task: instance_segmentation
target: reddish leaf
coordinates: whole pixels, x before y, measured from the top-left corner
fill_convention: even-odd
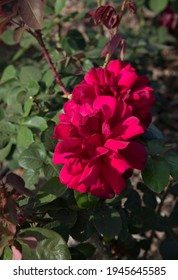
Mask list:
[[[37,244],[37,239],[36,238],[31,236],[32,237],[24,237],[19,239],[21,240],[31,248],[36,248]]]
[[[86,20],[87,19],[90,26],[96,26],[97,24],[95,20],[95,14],[96,10],[92,10],[88,12],[85,16]]]
[[[85,17],[89,20],[89,24],[93,26],[95,26],[101,23],[107,27],[109,29],[115,28],[117,25],[119,21],[119,15],[115,9],[112,6],[108,5],[105,5],[101,6],[95,10],[92,10],[87,13]]]
[[[101,57],[105,57],[107,53],[108,54],[111,56],[113,55],[116,50],[119,46],[120,45],[121,45],[123,39],[122,38],[120,34],[121,33],[117,33],[117,34],[113,36],[111,40],[106,44],[102,50],[101,55]]]
[[[5,209],[8,215],[6,218],[7,218],[7,220],[13,224],[12,230],[14,230],[14,225],[18,223],[17,217],[16,204],[14,200],[10,197],[9,197],[7,201],[7,203],[5,207]],[[10,228],[9,230],[11,231]]]
[[[109,29],[116,27],[119,21],[119,16],[118,14],[113,12],[114,11],[110,11],[108,15],[104,20],[103,18],[103,24]]]
[[[27,25],[31,28],[36,29],[34,30],[42,29],[43,23],[43,18],[45,1],[41,0],[19,0],[19,13],[26,25]]]
[[[119,16],[116,10],[112,7],[108,5],[104,5],[106,6],[102,6],[97,9],[95,15],[96,20],[100,22],[100,21],[109,29],[115,28],[117,25],[119,20]]]
[[[13,187],[17,192],[17,193],[22,194],[28,196],[33,196],[33,192],[29,190],[26,188],[25,187],[25,183],[23,179],[19,176],[13,173],[9,173],[7,176],[6,181],[9,185]]]
[[[98,24],[99,23],[103,20],[104,17],[108,12],[110,8],[110,6],[108,5],[103,5],[105,6],[100,6],[100,7],[96,9],[95,16],[95,20]]]

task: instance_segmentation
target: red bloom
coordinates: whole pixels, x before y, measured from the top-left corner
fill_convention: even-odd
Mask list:
[[[130,64],[116,60],[109,62],[107,69],[99,68],[92,68],[81,83],[81,84],[75,87],[73,93],[73,98],[76,103],[82,104],[86,102],[91,103],[98,96],[103,95],[107,95],[112,96],[120,100],[125,101],[131,110],[133,115],[140,119],[142,125],[145,130],[148,127],[151,121],[151,116],[150,109],[151,105],[155,102],[155,98],[153,94],[153,89],[148,86],[148,81],[146,76],[138,76],[134,68]]]
[[[110,198],[119,193],[126,187],[125,179],[131,176],[133,168],[143,169],[146,161],[146,152],[144,146],[137,141],[136,137],[143,133],[144,131],[139,119],[132,115],[132,108],[126,104],[123,100],[119,100],[114,97],[110,96],[110,90],[112,82],[103,78],[107,77],[106,75],[102,76],[97,75],[96,80],[102,83],[101,89],[98,85],[97,89],[91,85],[85,82],[80,85],[81,92],[80,96],[75,94],[73,99],[67,102],[64,106],[64,113],[59,116],[60,122],[55,128],[54,137],[62,141],[58,143],[55,149],[53,160],[54,164],[64,164],[60,174],[60,180],[70,188],[84,193],[89,192],[96,196],[104,198]],[[99,69],[95,69],[101,71],[100,73],[111,73],[109,77],[113,82],[114,74],[107,70]],[[109,95],[101,96],[96,96],[97,90],[102,93],[105,89]],[[90,76],[91,72],[85,77],[86,81],[91,82]],[[78,99],[76,104],[76,95]]]

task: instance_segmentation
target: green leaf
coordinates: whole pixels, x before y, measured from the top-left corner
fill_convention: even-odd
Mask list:
[[[110,238],[115,238],[113,237],[118,236],[122,228],[122,223],[120,215],[118,211],[114,208],[110,206],[104,205],[95,208],[93,214],[93,221],[95,226],[97,230],[100,234]]]
[[[33,144],[29,146],[29,148],[23,151],[19,159],[19,162],[20,166],[26,169],[31,169],[35,170],[41,168],[46,157],[46,154],[42,146],[35,144]]]
[[[12,142],[12,138],[16,133],[16,126],[9,122],[4,120],[3,119],[0,123],[0,130],[1,134],[0,141],[0,149],[4,148],[5,144],[6,146],[11,139]]]
[[[155,226],[157,221],[157,217],[156,214],[153,209],[145,207],[139,207],[132,212],[130,217],[129,224],[130,232],[133,233],[138,233],[152,229],[154,229]]]
[[[17,144],[21,146],[22,147],[28,147],[31,143],[32,145],[33,139],[33,135],[32,131],[25,126],[21,126],[18,131],[17,138]]]
[[[8,30],[4,31],[1,37],[2,41],[6,44],[10,46],[13,46],[17,44],[14,40],[14,30],[12,29],[6,29]]]
[[[1,234],[0,245],[0,256],[2,256],[4,249],[4,248],[8,246],[10,241],[12,241],[13,237],[13,235],[7,235]]]
[[[158,193],[162,191],[167,184],[169,180],[169,168],[168,164],[164,158],[160,157],[155,157],[151,158],[148,158],[147,163],[145,168],[142,172],[142,176],[145,184],[153,191]]]
[[[40,88],[40,87],[37,81],[31,80],[25,85],[27,90],[28,90],[30,96],[34,96],[35,95],[39,92]]]
[[[55,125],[53,122],[43,133],[42,136],[42,140],[46,149],[49,151],[52,151],[53,152],[55,147],[57,143],[57,140],[53,138],[54,133],[54,129]]]
[[[85,40],[82,35],[78,30],[74,29],[69,31],[68,31],[67,35],[63,38],[62,43],[62,47],[67,51],[71,52],[71,50],[75,51],[79,50],[83,49],[82,50],[86,47],[86,43]]]
[[[23,85],[28,86],[29,86],[29,81],[33,81],[37,82],[40,81],[42,76],[40,70],[39,71],[36,67],[32,66],[26,66],[22,67],[19,75],[20,81]]]
[[[52,72],[49,72],[49,70],[47,70],[43,77],[42,81],[46,84],[46,87],[50,87],[51,85],[54,81],[54,77]]]
[[[155,196],[153,192],[149,191],[147,192],[145,192],[143,196],[143,201],[145,205],[146,206],[150,208],[151,208],[155,209],[157,205],[157,201]]]
[[[75,224],[72,228],[70,233],[72,237],[76,240],[81,242],[85,241],[94,233],[95,229],[92,222],[90,214],[85,210],[80,210],[82,211],[78,211],[78,213],[77,220]]]
[[[41,205],[42,204],[50,203],[51,202],[62,195],[66,190],[67,189],[65,185],[61,184],[58,177],[53,177],[44,185],[43,186],[37,196],[37,200],[36,203]]]
[[[159,13],[163,11],[167,6],[168,4],[168,0],[149,0],[149,5],[150,9],[154,11],[155,12]]]
[[[47,128],[47,124],[46,120],[42,117],[38,116],[34,116],[32,117],[31,117],[25,120],[24,123],[26,125],[29,127],[34,127],[40,129],[42,131],[43,131]]]
[[[19,13],[26,25],[31,28],[38,30],[38,29],[42,29],[43,23],[43,17],[44,5],[44,1],[40,0],[36,1],[37,0],[19,0],[19,7],[20,5]]]
[[[85,59],[83,65],[84,71],[88,72],[90,69],[94,67],[93,62],[92,64],[91,60],[87,59]]]
[[[49,179],[53,177],[58,176],[60,171],[61,167],[60,165],[56,165],[52,164],[52,162],[48,164],[45,164],[43,167],[43,171],[46,178]]]
[[[70,248],[71,256],[72,256],[72,260],[77,260],[81,259],[79,260],[91,259],[93,257],[93,253],[94,254],[96,249],[92,244],[85,242],[86,243],[82,243],[74,247]]]
[[[169,36],[167,27],[165,26],[160,26],[157,30],[158,42],[161,44],[163,44],[167,42],[167,37]]]
[[[26,117],[28,116],[32,108],[33,102],[33,98],[30,98],[25,102],[24,107],[24,111],[23,116]]]
[[[162,153],[164,149],[164,145],[163,140],[158,139],[154,139],[150,141],[149,141],[147,145],[148,147],[148,153],[153,156],[161,153],[161,151]]]
[[[11,150],[12,146],[12,141],[8,143],[7,146],[6,146],[2,149],[0,151],[0,161],[3,161],[9,154]]]
[[[62,207],[62,208],[57,211],[57,213],[55,213],[55,218],[60,224],[60,226],[67,226],[68,228],[72,228],[76,222],[77,218],[77,211],[75,211],[72,209]]]
[[[178,11],[178,2],[176,1],[175,0],[172,4],[172,6],[174,10],[174,11],[177,15]]]
[[[22,176],[23,180],[24,179],[26,187],[29,189],[34,189],[32,188],[37,182],[38,184],[40,174],[38,170],[29,169],[27,170],[26,170]]]
[[[171,189],[170,187],[169,192],[175,196],[178,196],[178,183],[176,184],[171,186]]]
[[[13,65],[8,65],[3,72],[0,82],[0,84],[2,84],[6,82],[16,78],[16,70]]]
[[[141,200],[140,196],[138,192],[132,189],[130,189],[128,190],[127,199],[124,205],[124,208],[128,209],[132,211],[132,210],[137,208],[137,207],[141,206]]]
[[[147,130],[143,136],[145,138],[149,140],[156,139],[164,140],[163,139],[163,135],[161,131],[153,124],[151,123]]]
[[[65,5],[66,0],[56,0],[55,7],[55,13],[56,15],[60,15],[61,12]]]
[[[30,248],[27,244],[23,243],[19,238],[18,240],[20,244],[21,242],[22,248],[22,254],[23,260],[67,260],[71,259],[70,253],[66,243],[62,237],[57,233],[55,231],[44,228],[41,228],[35,227],[33,228],[28,228],[24,230],[21,230],[19,234],[18,235],[20,238],[25,237],[32,237],[36,238],[38,242],[36,248]]]
[[[37,42],[35,38],[30,35],[32,34],[30,34],[26,32],[25,32],[20,42],[20,45],[21,49],[19,49],[19,50],[15,55],[13,58],[14,61],[19,59],[19,57],[21,57],[23,55],[24,51],[32,46],[37,45]]]
[[[13,255],[11,250],[9,246],[8,246],[6,247],[5,248],[3,254],[3,260],[12,260],[13,259]]]
[[[169,151],[171,152],[167,152],[165,155],[165,158],[168,163],[170,171],[171,176],[176,180],[178,181],[178,156],[175,152]]]
[[[163,259],[164,260],[168,261],[168,260],[172,261],[175,260],[175,262],[178,258],[178,241],[176,239],[172,239],[168,236],[167,238],[163,239],[163,240],[160,245],[159,248],[160,253]]]
[[[96,248],[91,244],[86,242],[87,243],[83,243],[76,246],[75,248],[80,252],[88,259],[92,257],[95,252]]]
[[[89,193],[81,193],[77,191],[74,191],[74,196],[77,204],[79,208],[84,209],[93,208],[100,200],[100,199],[94,196],[93,196]]]

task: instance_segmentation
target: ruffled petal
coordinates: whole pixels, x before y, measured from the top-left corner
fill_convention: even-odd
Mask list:
[[[116,161],[115,159],[111,160],[110,159],[110,163],[109,161],[104,163],[102,169],[102,174],[105,180],[113,191],[115,192],[113,193],[119,194],[126,188],[126,184],[125,180],[122,176],[120,172],[120,171],[117,159]]]
[[[134,68],[132,68],[130,64],[127,64],[121,71],[119,75],[118,84],[118,86],[122,86],[121,87],[129,89],[132,88],[132,87],[136,81],[138,77],[138,76]]]
[[[110,61],[108,65],[107,69],[113,73],[114,73],[114,74],[116,78],[119,74],[121,70],[125,64],[125,63],[122,62],[118,60],[112,60],[114,61]]]
[[[145,131],[141,124],[139,119],[135,117],[132,117],[128,118],[114,127],[112,131],[112,136],[121,136],[119,137],[123,140],[128,140],[136,136],[138,136],[144,133]]]
[[[127,160],[127,161],[130,165],[131,168],[136,169],[143,170],[145,166],[147,155],[144,145],[140,143],[132,141],[127,148],[119,151],[123,158]]]
[[[108,139],[105,144],[104,147],[109,149],[115,152],[118,152],[118,150],[123,149],[125,149],[129,144],[129,142],[123,141],[112,139]]]
[[[115,194],[113,190],[112,189],[103,177],[102,174],[98,179],[96,183],[97,184],[91,185],[90,189],[90,193],[95,196],[102,198],[113,198]]]

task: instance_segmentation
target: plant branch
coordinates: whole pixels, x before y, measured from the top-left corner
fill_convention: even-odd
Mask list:
[[[56,82],[60,88],[61,90],[68,99],[70,94],[68,91],[67,91],[62,81],[61,76],[57,71],[57,70],[53,63],[50,55],[46,47],[41,30],[37,30],[33,31],[29,28],[25,28],[25,30],[35,38],[39,44],[40,48],[41,46],[41,51],[44,58],[47,62],[52,72]],[[24,27],[24,24],[17,22],[12,19],[11,22],[19,27]]]
[[[118,27],[120,23],[124,13],[126,6],[128,0],[123,0],[123,2],[121,8],[119,20]]]
[[[35,37],[39,44],[41,48],[42,53],[44,58],[47,62],[52,72],[57,84],[58,84],[61,90],[67,98],[68,96],[69,98],[69,93],[65,88],[63,83],[61,79],[61,75],[58,73],[56,68],[53,63],[50,55],[45,45],[42,34],[41,30],[37,30],[34,32],[30,30],[26,30],[34,37]]]
[[[115,31],[112,37],[115,37],[113,36],[117,33],[118,29],[119,26],[125,10],[126,9],[127,1],[129,0],[123,0],[123,1],[120,12],[119,17],[119,21],[117,27],[116,26]],[[112,56],[108,53],[107,55],[106,53],[105,62],[104,60],[103,68],[106,68],[108,64],[111,57]],[[112,38],[111,39],[112,41]]]

